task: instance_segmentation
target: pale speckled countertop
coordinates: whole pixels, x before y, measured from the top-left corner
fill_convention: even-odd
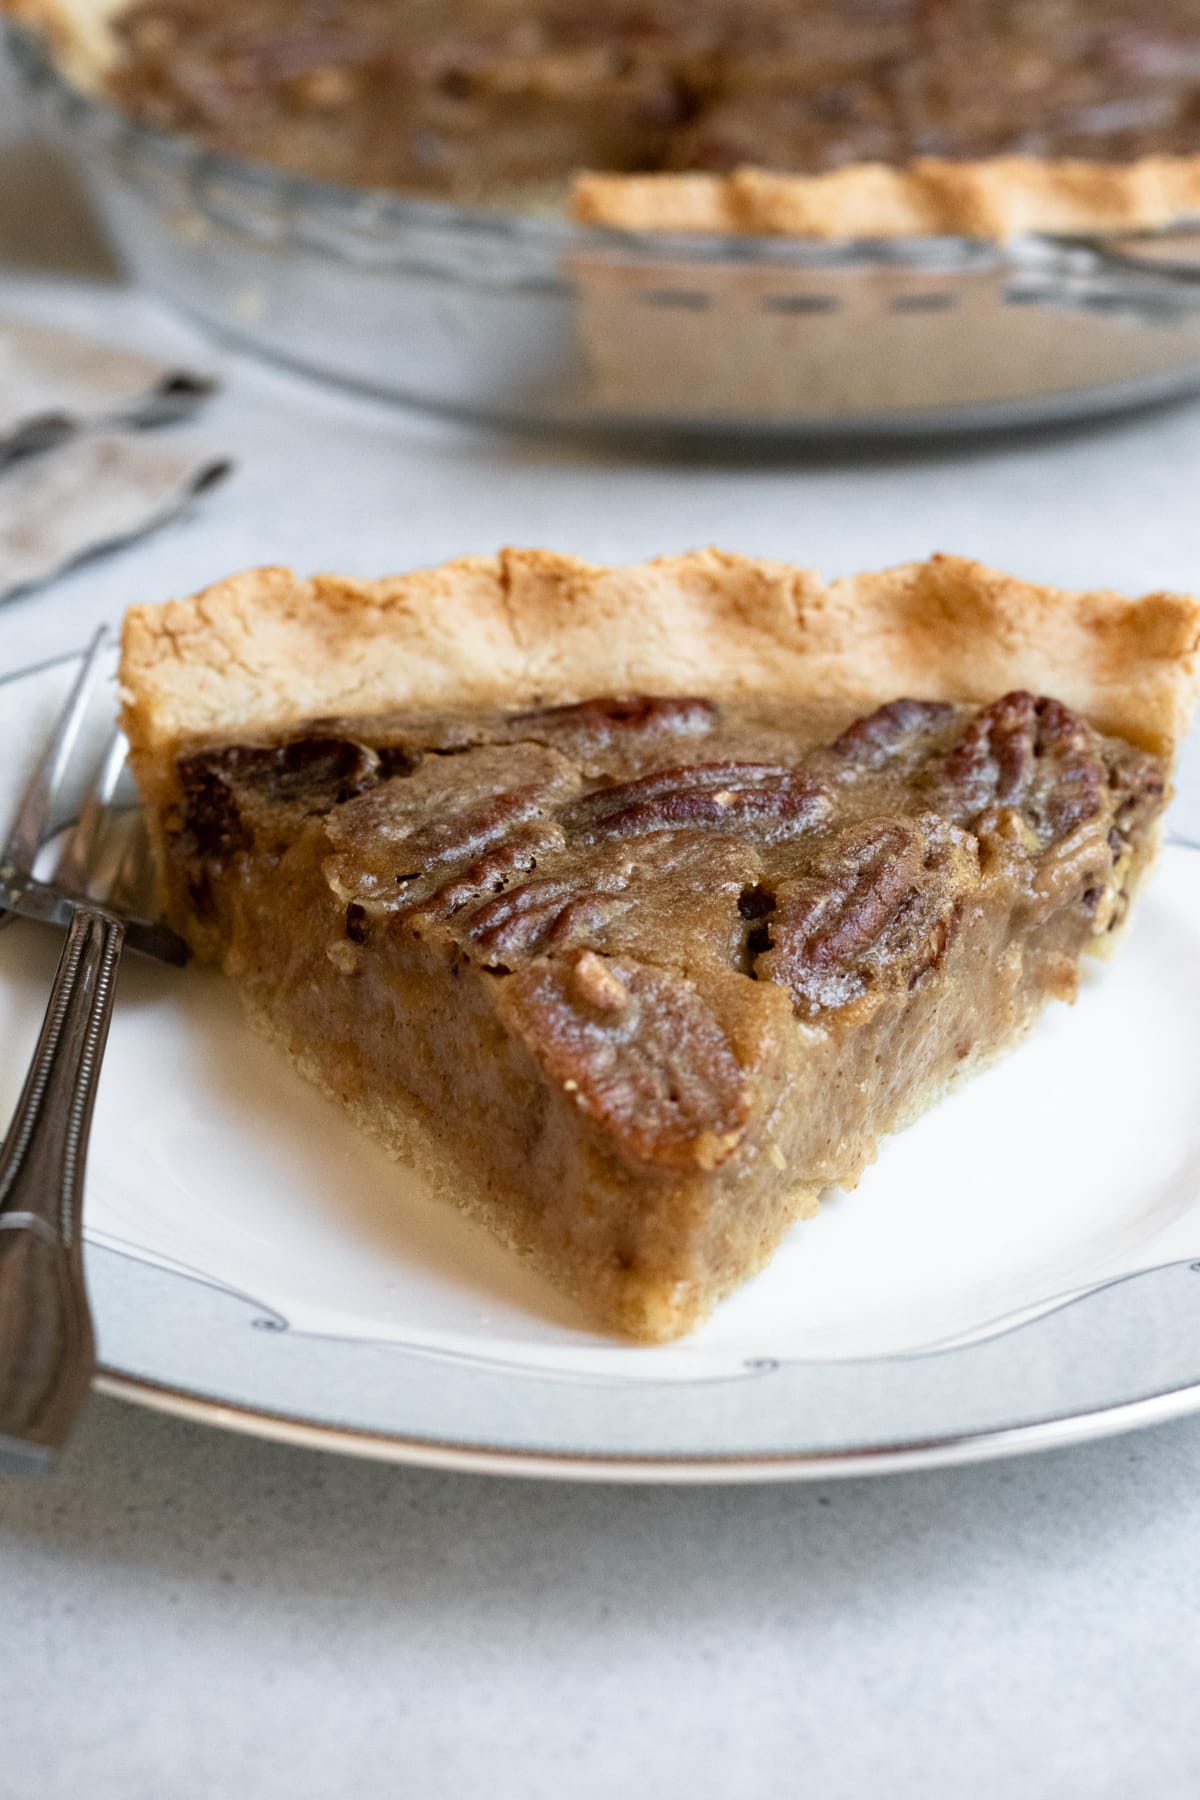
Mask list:
[[[241,1793],[262,1800],[403,1794],[415,1800],[532,1800],[651,1794],[711,1800],[807,1793],[829,1800],[1176,1800],[1200,1793],[1200,1746],[1192,1723],[1200,1662],[1200,1419],[1019,1463],[821,1486],[682,1491],[544,1486],[370,1466],[239,1439],[97,1401],[52,1484],[0,1486],[0,1635],[9,1682],[0,1757],[0,1800],[201,1800]],[[240,459],[238,478],[173,529],[0,612],[0,670],[73,646],[127,601],[186,591],[244,561],[277,560],[375,573],[515,540],[619,559],[708,541],[815,562],[831,573],[956,548],[1054,582],[1141,587],[1200,584],[1200,405],[1180,406],[1097,428],[919,452],[773,459],[761,468],[700,458],[664,463],[476,431],[316,388],[213,349],[118,283],[60,173],[23,140],[0,72],[0,308],[220,365],[227,392],[192,431]]]

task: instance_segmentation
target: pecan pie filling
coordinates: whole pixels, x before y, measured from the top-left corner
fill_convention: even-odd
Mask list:
[[[1150,154],[1190,155],[1200,151],[1200,6],[1193,0],[1146,6],[1142,0],[722,0],[537,0],[139,0],[115,16],[119,52],[108,79],[112,96],[141,118],[191,134],[214,148],[251,155],[309,175],[462,200],[512,197],[521,190],[562,188],[573,171],[731,170],[742,164],[809,174],[867,161],[901,166],[921,157],[976,159],[1012,154],[1121,163]]]
[[[192,743],[176,758],[177,799],[166,819],[167,906],[200,953],[222,961],[308,1072],[387,1139],[393,1100],[402,1094],[452,1161],[488,1170],[488,1222],[611,1326],[648,1340],[678,1336],[766,1260],[793,1219],[813,1212],[821,1188],[853,1185],[887,1134],[1018,1036],[1047,996],[1073,997],[1080,953],[1117,929],[1152,848],[1168,785],[1164,760],[1093,727],[1056,700],[1015,691],[982,708],[900,698],[859,719],[823,705],[636,696],[524,711],[318,720],[274,738]]]

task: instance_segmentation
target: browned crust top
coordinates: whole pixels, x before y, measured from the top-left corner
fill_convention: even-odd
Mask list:
[[[85,87],[95,87],[101,80],[113,56],[112,19],[130,4],[132,0],[0,0],[0,12],[43,34],[52,46],[64,72],[74,81]]]
[[[578,222],[634,231],[798,237],[826,240],[951,235],[1006,240],[1025,232],[1102,233],[1163,227],[1200,212],[1200,157],[1154,156],[1123,165],[1076,160],[1052,161],[1014,155],[970,163],[927,158],[903,168],[868,162],[817,175],[788,174],[746,167],[724,176],[692,173],[641,175],[580,174],[573,187],[572,212]]]
[[[141,775],[161,768],[181,743],[247,729],[279,727],[323,715],[366,715],[400,707],[524,706],[635,692],[816,698],[870,708],[897,695],[983,703],[1016,686],[1056,697],[1106,731],[1169,754],[1186,728],[1200,677],[1200,601],[1168,591],[1133,600],[1108,591],[1072,592],[1032,584],[952,556],[829,582],[794,565],[707,550],[614,569],[538,550],[506,550],[376,582],[324,574],[304,579],[281,567],[252,570],[232,576],[190,599],[131,609],[125,620],[121,669],[124,722]]]

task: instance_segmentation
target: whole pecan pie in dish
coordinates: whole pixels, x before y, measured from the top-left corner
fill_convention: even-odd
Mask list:
[[[1047,997],[1073,998],[1082,952],[1111,946],[1152,859],[1178,741],[1196,689],[1200,604],[1169,593],[1138,600],[1037,589],[954,558],[828,584],[798,569],[710,552],[615,570],[535,552],[511,552],[375,584],[260,569],[187,600],[128,614],[121,662],[125,725],[157,852],[166,914],[201,957],[221,962],[240,985],[252,1018],[370,1131],[549,1274],[600,1322],[647,1341],[679,1336],[757,1269],[827,1187],[852,1187],[884,1138],[1022,1035]]]
[[[397,0],[2,0],[11,12],[53,32],[74,70],[141,119],[235,153],[326,179],[459,201],[525,205],[560,202],[577,170],[595,170],[575,191],[578,217],[621,227],[860,236],[959,232],[1003,237],[1021,229],[1090,230],[1159,224],[1200,210],[1200,8],[1194,0],[920,0]]]

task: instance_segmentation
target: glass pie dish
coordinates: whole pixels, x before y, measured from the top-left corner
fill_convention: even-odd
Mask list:
[[[312,181],[258,163],[205,151],[182,137],[140,124],[69,82],[38,33],[9,23],[11,54],[37,117],[72,157],[132,274],[208,326],[259,352],[321,375],[418,404],[513,425],[610,432],[791,439],[903,435],[1065,420],[1200,389],[1200,222],[1112,238],[1028,234],[1007,244],[958,236],[852,241],[635,232],[580,225],[560,217],[478,210]]]

